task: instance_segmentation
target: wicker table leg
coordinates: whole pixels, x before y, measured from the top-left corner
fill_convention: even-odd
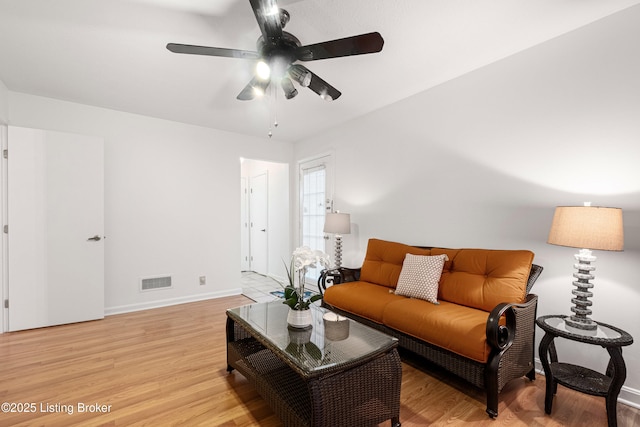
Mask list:
[[[391,420],[391,427],[397,427],[401,425],[399,420],[400,400],[400,391],[402,371],[400,359],[397,350],[393,350],[363,364],[348,370],[338,372],[310,381],[309,388],[313,405],[313,426],[368,426]]]
[[[228,317],[227,316],[226,323],[226,331],[227,349],[229,345],[229,344],[235,340],[234,327],[234,323],[232,319]],[[232,372],[234,368],[231,365],[228,355],[228,350],[227,353],[227,372]]]
[[[611,376],[612,381],[607,394],[605,397],[606,401],[606,408],[609,427],[617,427],[617,398],[626,378],[626,366],[622,354],[622,349],[619,347],[607,347],[607,350],[611,358],[607,375],[614,374]]]
[[[549,333],[546,333],[541,341],[539,348],[539,355],[545,374],[546,387],[545,400],[545,412],[550,415],[552,408],[553,398],[557,390],[557,385],[554,380],[549,361],[549,356],[551,353],[552,362],[558,361],[553,342],[555,336]]]

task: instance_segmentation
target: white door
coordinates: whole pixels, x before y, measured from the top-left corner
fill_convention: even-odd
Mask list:
[[[241,177],[241,228],[240,232],[241,238],[241,271],[250,271],[250,260],[249,219],[249,202],[248,198],[249,196],[248,181],[246,177]]]
[[[250,216],[250,232],[251,236],[250,241],[250,260],[251,270],[258,273],[266,275],[268,272],[268,181],[267,172],[250,177],[250,200],[249,204]]]
[[[104,318],[104,191],[103,140],[98,138],[25,128],[8,127],[8,270],[9,330],[13,331]]]

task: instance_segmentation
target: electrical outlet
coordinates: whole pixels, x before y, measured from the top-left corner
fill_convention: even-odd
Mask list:
[[[206,285],[206,276],[200,276],[199,279],[199,283],[201,286]]]

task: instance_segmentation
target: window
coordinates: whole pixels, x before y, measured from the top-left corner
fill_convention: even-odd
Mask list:
[[[325,235],[323,231],[326,212],[330,209],[331,199],[329,192],[330,172],[330,155],[321,158],[305,162],[300,164],[300,246],[307,246],[312,249],[326,252],[325,244],[326,242]],[[307,274],[307,281],[316,282],[321,269],[310,269]]]

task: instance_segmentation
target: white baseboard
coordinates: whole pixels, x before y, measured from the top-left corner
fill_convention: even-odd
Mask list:
[[[635,389],[623,386],[617,400],[621,403],[635,408],[640,409],[640,391]]]
[[[240,287],[219,292],[206,293],[180,297],[133,304],[110,307],[105,307],[105,316],[126,313],[181,304],[225,297],[240,295],[242,291]]]
[[[640,390],[634,389],[623,385],[617,400],[618,402],[635,408],[640,409]],[[541,363],[538,357],[534,359],[535,365],[536,373],[544,376],[544,371]]]

